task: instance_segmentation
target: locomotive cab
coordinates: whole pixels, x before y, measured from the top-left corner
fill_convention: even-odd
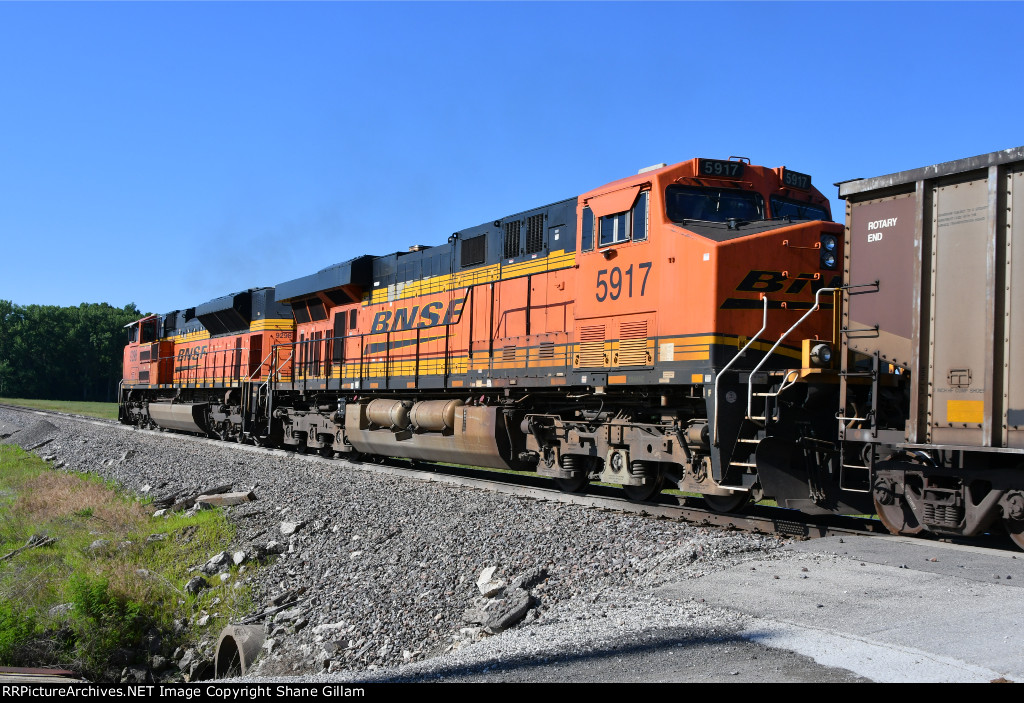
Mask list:
[[[830,221],[829,201],[811,186],[810,177],[793,171],[752,166],[748,160],[695,159],[672,166],[658,166],[584,194],[579,200],[578,219],[580,223],[573,370],[624,420],[608,423],[607,432],[588,453],[601,467],[600,480],[623,485],[633,497],[650,497],[667,478],[725,510],[761,493],[754,453],[777,413],[768,398],[786,384],[786,371],[800,364],[802,338],[819,341],[819,356],[834,339],[833,298],[817,291],[839,285],[842,227]],[[671,425],[677,441],[649,442],[651,434],[663,437]],[[749,382],[755,370],[761,377]]]

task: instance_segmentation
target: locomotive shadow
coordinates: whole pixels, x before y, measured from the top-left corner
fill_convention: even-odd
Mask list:
[[[651,682],[674,675],[707,677],[718,673],[727,678],[736,675],[736,661],[730,657],[722,658],[719,672],[706,659],[694,656],[701,647],[743,647],[736,659],[744,660],[755,659],[766,648],[736,634],[702,635],[684,627],[671,627],[646,630],[626,636],[619,642],[608,642],[579,653],[525,654],[508,657],[495,656],[475,663],[445,666],[426,674],[396,672],[370,681],[386,683],[443,681],[507,681],[512,682],[635,681],[641,677]]]

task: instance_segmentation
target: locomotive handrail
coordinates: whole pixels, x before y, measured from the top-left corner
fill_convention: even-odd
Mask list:
[[[842,287],[833,287],[829,288],[821,288],[816,291],[814,305],[791,326],[775,343],[750,373],[748,383],[747,416],[749,419],[752,414],[753,384],[755,375],[786,337],[791,333],[813,313],[820,309],[820,295],[824,292],[834,293],[844,288]]]
[[[246,380],[251,382],[254,376],[259,372],[274,353],[272,345],[271,351],[267,355],[260,363],[253,372],[249,374],[248,378]]]
[[[761,328],[747,343],[718,373],[715,380],[714,393],[714,399],[715,403],[714,412],[714,435],[713,442],[714,446],[718,446],[718,411],[719,407],[718,384],[721,377],[746,351],[759,337],[765,330],[767,326],[767,322],[768,300],[767,296],[762,295],[763,305],[763,323]]]
[[[268,387],[274,375],[278,373],[285,363],[290,360],[293,352],[292,348],[289,348],[288,355],[274,371],[272,362],[271,365],[272,370],[260,388]],[[271,431],[271,426],[273,417],[272,413],[273,397],[273,393],[268,392],[268,404],[267,415],[268,421],[267,432],[269,437]],[[291,347],[294,345],[272,345],[271,355],[275,355],[279,346],[286,346]]]
[[[242,392],[242,421],[243,433],[245,430],[246,418],[251,408],[250,392]],[[255,370],[250,373],[244,382],[251,384],[254,378],[261,370],[274,353],[272,345],[271,350],[258,365]]]

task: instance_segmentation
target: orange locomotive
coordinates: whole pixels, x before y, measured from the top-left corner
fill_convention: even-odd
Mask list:
[[[647,500],[668,483],[704,495],[712,507],[728,511],[767,494],[755,457],[765,437],[785,437],[805,448],[835,435],[836,381],[820,371],[831,366],[835,293],[842,287],[843,227],[832,222],[828,203],[804,173],[730,160],[699,159],[653,167],[576,197],[454,233],[440,246],[418,246],[387,256],[361,256],[278,286],[221,298],[160,326],[156,317],[139,321],[126,353],[121,420],[347,456],[371,454],[506,468],[534,468],[571,492],[593,479],[619,484],[632,499]],[[825,509],[865,511],[861,494],[839,490],[826,473],[821,479]],[[195,356],[197,339],[206,349]]]

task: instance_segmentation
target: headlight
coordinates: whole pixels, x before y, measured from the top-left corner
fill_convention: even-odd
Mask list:
[[[813,366],[823,368],[828,366],[831,362],[832,352],[830,345],[826,343],[819,343],[812,348],[810,354],[810,361]]]
[[[829,234],[823,234],[820,238],[821,262],[821,267],[828,269],[835,269],[837,265],[838,240],[836,236]]]

